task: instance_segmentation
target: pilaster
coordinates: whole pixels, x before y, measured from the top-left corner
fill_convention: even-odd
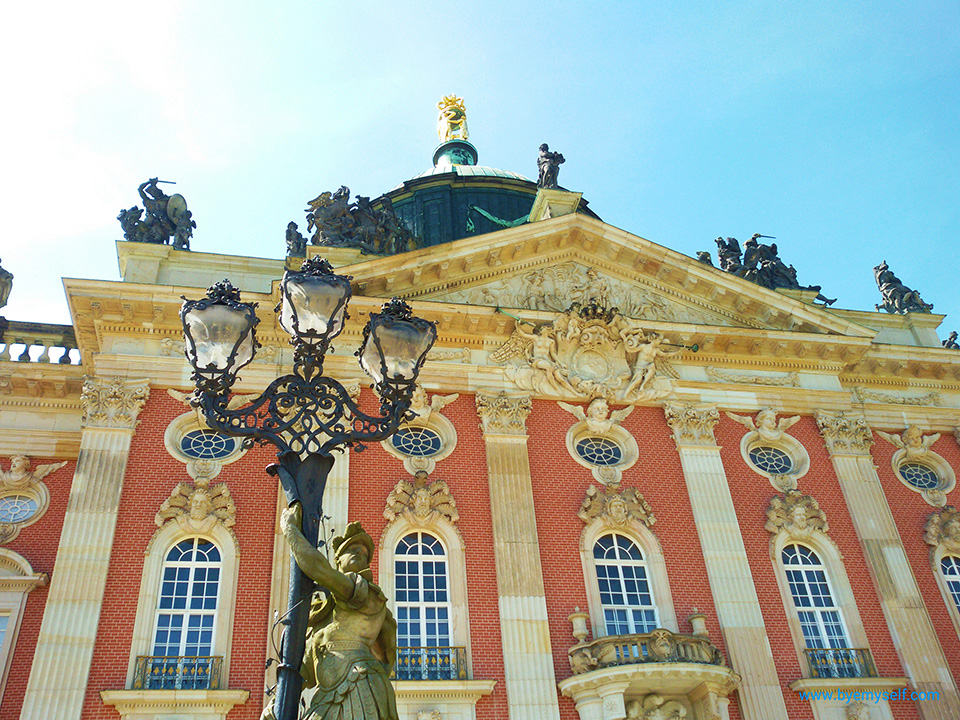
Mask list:
[[[915,690],[928,691],[928,699],[916,704],[923,720],[943,720],[960,717],[960,700],[955,683],[949,673],[947,661],[917,585],[871,455],[872,433],[863,416],[838,413],[817,412],[816,420],[829,453],[849,512],[859,539],[895,645],[905,672]]]
[[[47,601],[21,715],[21,720],[74,720],[80,717],[89,674],[113,541],[124,474],[138,415],[150,393],[147,381],[88,377],[84,379],[81,399],[84,407],[80,448]]]
[[[530,398],[476,393],[476,407],[481,420],[485,441],[502,633],[506,687],[510,720],[559,719],[559,707],[551,648],[529,463],[525,423],[532,406]]]
[[[719,416],[717,408],[702,408],[689,405],[666,405],[665,414],[676,443],[690,499],[710,585],[731,666],[743,678],[738,695],[745,720],[787,720],[788,716],[779,679],[774,662],[739,525],[714,432]]]

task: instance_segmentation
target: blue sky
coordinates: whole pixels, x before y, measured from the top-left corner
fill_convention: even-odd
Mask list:
[[[286,222],[302,222],[305,201],[345,183],[358,194],[376,196],[428,167],[435,144],[436,101],[448,93],[463,96],[480,163],[535,177],[537,147],[542,141],[565,154],[560,184],[583,193],[604,221],[689,255],[714,248],[716,236],[775,235],[783,260],[796,266],[801,284],[820,284],[839,307],[868,310],[880,299],[871,270],[881,259],[947,318],[939,333],[960,327],[960,292],[955,263],[960,232],[960,6],[955,3],[652,3],[646,2],[458,3],[198,2],[19,4],[6,12],[0,55],[8,71],[5,84],[2,265],[17,276],[5,316],[14,320],[68,322],[60,277],[119,278],[114,243],[121,235],[116,213],[139,202],[135,187],[151,175],[176,181],[198,224],[192,246],[199,251],[282,258]]]

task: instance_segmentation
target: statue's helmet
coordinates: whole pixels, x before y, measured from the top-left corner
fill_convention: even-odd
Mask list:
[[[332,543],[335,553],[338,558],[350,547],[356,544],[359,544],[366,548],[368,555],[368,561],[373,558],[374,544],[371,536],[364,531],[359,522],[352,522],[347,525],[345,532],[341,535],[334,537]]]

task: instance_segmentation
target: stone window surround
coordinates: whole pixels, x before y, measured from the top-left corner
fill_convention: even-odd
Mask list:
[[[412,421],[403,424],[400,429],[405,428],[427,428],[437,433],[441,441],[441,448],[439,452],[429,456],[412,456],[402,452],[394,446],[391,437],[381,441],[381,446],[386,452],[402,461],[407,472],[414,476],[420,470],[433,473],[437,462],[450,456],[456,447],[457,441],[457,435],[456,430],[452,422],[438,412],[432,412],[425,418],[419,417]]]
[[[839,611],[852,648],[869,648],[867,636],[845,568],[842,554],[829,536],[815,532],[802,539],[790,536],[787,532],[781,532],[771,538],[770,545],[771,559],[789,627],[794,643],[802,678],[810,678],[810,669],[803,651],[807,649],[800,622],[781,557],[783,549],[788,545],[795,544],[807,547],[820,558],[835,605]]]
[[[198,430],[211,431],[211,429],[200,422],[196,411],[192,411],[174,418],[168,426],[164,434],[164,445],[170,455],[179,461],[188,465],[199,460],[183,453],[179,446],[183,437],[190,432]],[[238,438],[235,449],[227,456],[220,458],[211,458],[207,460],[220,466],[235,462],[241,458],[246,451]]]
[[[948,556],[952,556],[960,560],[960,552],[948,548],[942,543],[931,549],[930,556],[932,569],[936,579],[936,583],[941,593],[956,631],[960,636],[960,611],[950,592],[945,578],[941,568],[941,561]]]
[[[166,523],[151,539],[144,554],[143,570],[125,687],[132,687],[137,656],[152,655],[158,602],[162,578],[162,570],[167,555],[172,547],[183,540],[197,537],[211,541],[217,546],[221,554],[221,576],[212,655],[224,657],[221,672],[221,685],[229,680],[230,663],[238,577],[238,552],[234,538],[228,529],[217,523],[206,533],[186,533],[175,523]]]
[[[0,702],[2,702],[5,685],[12,660],[27,598],[27,594],[34,589],[47,583],[47,575],[34,572],[28,560],[17,553],[6,548],[0,548],[0,614],[8,615],[9,619],[3,641],[0,645]]]
[[[614,485],[620,482],[623,471],[630,468],[638,461],[639,455],[638,444],[633,435],[619,425],[613,424],[605,433],[590,429],[587,422],[581,421],[571,426],[566,433],[565,441],[568,452],[575,462],[591,471],[593,476],[598,482],[609,485]],[[622,452],[622,459],[616,464],[603,466],[588,462],[577,451],[576,446],[579,441],[592,437],[604,438],[618,445]]]
[[[623,526],[613,526],[599,517],[587,524],[582,531],[580,541],[580,552],[593,640],[605,636],[605,624],[593,551],[594,545],[601,536],[610,533],[620,534],[634,542],[640,550],[646,564],[651,594],[658,613],[661,626],[674,632],[679,630],[662,548],[656,536],[646,527],[634,520],[630,520]]]
[[[891,459],[891,466],[895,477],[907,488],[913,492],[920,494],[928,504],[934,507],[942,507],[945,501],[939,501],[956,488],[956,476],[951,466],[943,457],[931,450],[928,450],[918,457],[911,457],[904,449],[897,449]],[[918,488],[912,485],[903,478],[899,470],[902,465],[910,463],[919,464],[928,467],[938,476],[939,480],[937,488],[929,490]]]
[[[808,453],[803,445],[784,431],[777,440],[764,438],[755,430],[745,434],[742,438],[739,447],[741,455],[746,465],[753,471],[770,482],[771,486],[779,491],[784,492],[797,488],[797,480],[807,474],[810,466]],[[789,456],[792,463],[791,472],[783,475],[779,475],[767,472],[757,467],[749,457],[749,452],[757,447],[772,447],[780,450]]]

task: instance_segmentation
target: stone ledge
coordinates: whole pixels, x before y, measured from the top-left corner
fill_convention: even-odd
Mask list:
[[[493,691],[497,681],[493,680],[412,680],[410,681],[395,681],[396,695],[398,700],[431,699],[437,698],[470,700],[475,702],[484,696],[490,695]]]
[[[707,664],[691,663],[647,663],[612,666],[572,676],[559,682],[558,686],[563,695],[575,698],[580,694],[595,692],[606,685],[625,684],[628,692],[632,692],[631,686],[637,688],[637,692],[667,694],[686,695],[705,684],[715,688],[723,696],[730,694],[739,686],[740,678],[731,668]]]
[[[194,720],[224,720],[227,714],[234,706],[244,704],[249,698],[249,690],[106,690],[99,692],[104,705],[114,706],[123,720],[150,720],[154,718],[173,715],[190,717]]]
[[[805,678],[797,680],[789,685],[790,689],[797,692],[802,691],[832,690],[867,691],[879,691],[890,690],[912,686],[908,677],[859,677],[857,678]]]

